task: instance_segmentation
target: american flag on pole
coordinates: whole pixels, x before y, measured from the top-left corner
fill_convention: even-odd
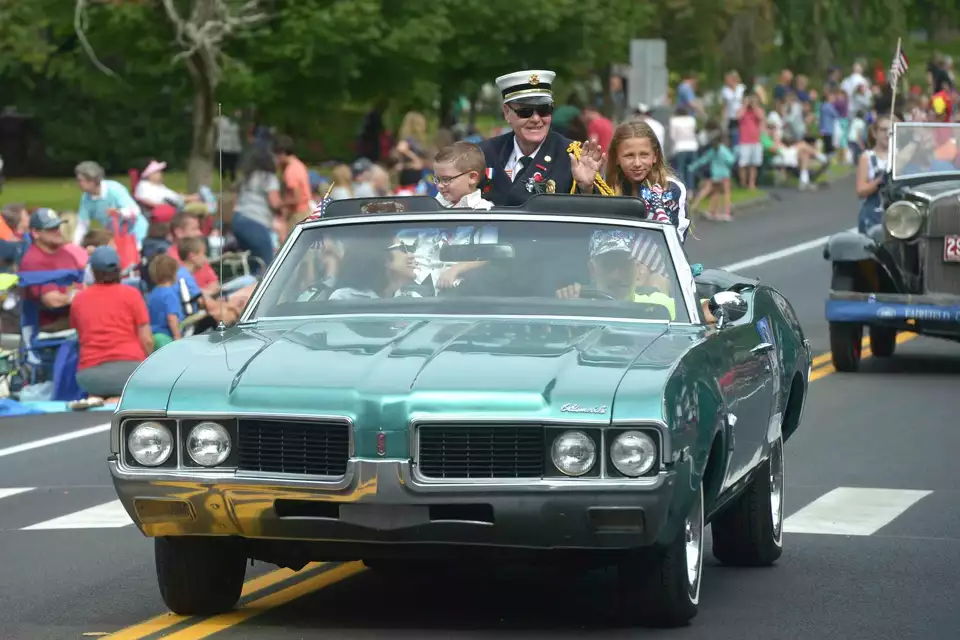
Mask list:
[[[908,70],[908,60],[906,55],[903,51],[899,42],[898,43],[897,50],[892,63],[891,72],[891,85],[896,86],[900,79]]]
[[[330,196],[333,186],[332,184],[320,201],[314,208],[310,216],[304,221],[310,221],[322,218],[326,212],[327,208],[332,200]]]

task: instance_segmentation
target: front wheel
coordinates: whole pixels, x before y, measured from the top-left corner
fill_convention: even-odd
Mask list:
[[[155,555],[158,583],[162,598],[170,610],[179,615],[212,615],[231,610],[240,598],[243,585],[247,558],[239,552],[232,540],[220,537],[156,537],[155,542]]]
[[[740,566],[770,566],[782,555],[783,496],[784,482],[783,441],[781,436],[772,447],[767,461],[763,463],[747,488],[722,514],[712,520],[713,554],[720,561],[727,565]]]
[[[870,345],[872,354],[878,358],[888,358],[893,356],[896,345],[897,330],[884,327],[870,326]]]
[[[849,323],[829,322],[829,333],[832,363],[835,370],[841,372],[854,372],[858,370],[862,355],[863,326],[861,324]],[[833,268],[833,273],[831,285],[831,290],[842,292],[857,290],[854,274],[845,265],[835,264]]]
[[[863,326],[858,324],[830,322],[829,327],[829,333],[832,363],[835,370],[841,372],[854,372],[858,370],[862,355]]]
[[[622,561],[618,567],[618,576],[622,599],[621,608],[630,621],[657,627],[676,627],[686,625],[697,614],[702,573],[704,516],[703,506],[703,486],[701,482],[695,501],[682,527],[672,542],[666,548],[644,550]]]

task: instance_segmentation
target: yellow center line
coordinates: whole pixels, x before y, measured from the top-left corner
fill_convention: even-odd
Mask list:
[[[168,640],[198,640],[235,626],[249,619],[308,594],[346,579],[367,569],[362,562],[357,561],[343,564],[320,574],[289,586],[248,603],[238,609],[204,619],[178,632],[164,637]]]
[[[193,616],[183,616],[168,612],[143,622],[123,629],[106,637],[106,640],[138,640],[191,619]],[[314,562],[307,565],[298,572],[285,568],[275,570],[246,582],[242,588],[241,598],[254,594],[293,577],[300,573],[309,571],[319,567],[325,563]]]
[[[811,360],[814,368],[811,372],[810,377],[810,383],[837,372],[830,361],[832,356],[830,352],[815,357]],[[895,344],[901,344],[917,338],[918,334],[910,332],[899,332],[896,337]],[[870,347],[869,340],[865,338],[862,343],[861,352],[861,360],[870,358],[873,355]],[[823,367],[817,364],[818,360]]]

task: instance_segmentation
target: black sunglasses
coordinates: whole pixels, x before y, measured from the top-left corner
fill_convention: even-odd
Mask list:
[[[535,113],[541,117],[546,117],[552,114],[554,110],[554,104],[542,104],[544,105],[528,106],[530,105],[518,106],[510,105],[510,108],[521,118],[530,118]]]

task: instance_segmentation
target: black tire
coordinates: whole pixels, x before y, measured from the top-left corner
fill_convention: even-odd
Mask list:
[[[703,564],[703,535],[704,525],[703,502],[703,486],[701,482],[697,499],[685,524],[692,526],[691,532],[699,535],[699,551],[694,585],[688,577],[686,548],[687,526],[681,528],[672,542],[664,549],[646,549],[630,555],[618,564],[618,576],[621,600],[620,604],[621,614],[629,623],[652,627],[677,627],[686,625],[697,615]]]
[[[734,502],[711,522],[714,557],[722,563],[733,566],[770,566],[782,555],[783,494],[783,444],[781,436],[772,448],[770,456],[760,467],[750,484]]]
[[[849,323],[829,322],[829,333],[832,363],[836,371],[843,372],[854,372],[858,370],[862,355],[863,324]],[[833,291],[857,291],[855,278],[847,269],[840,265],[834,265],[831,287]]]
[[[170,610],[179,615],[214,615],[232,609],[240,597],[244,581],[247,557],[242,555],[232,540],[220,537],[156,537],[155,542],[155,556],[158,581],[161,596]]]
[[[893,356],[895,351],[896,345],[897,330],[885,327],[870,326],[870,345],[873,356],[880,358],[888,358]]]

